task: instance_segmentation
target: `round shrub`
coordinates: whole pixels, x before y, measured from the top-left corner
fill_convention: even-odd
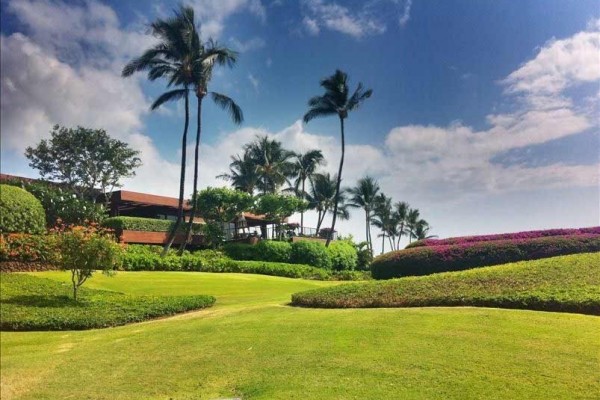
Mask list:
[[[332,263],[330,255],[325,246],[321,242],[307,241],[298,241],[291,244],[291,263],[298,264],[305,264],[321,268],[328,269],[332,269]]]
[[[280,241],[264,240],[255,245],[256,259],[261,261],[280,262],[288,263],[290,261],[292,248],[291,243]]]
[[[405,276],[418,275],[427,275],[439,272],[455,271],[520,261],[534,260],[556,256],[600,251],[600,235],[579,233],[574,235],[542,237],[530,239],[497,240],[493,241],[471,242],[453,245],[425,246],[390,252],[377,257],[371,265],[372,274],[375,279],[386,279]]]
[[[327,249],[332,263],[332,269],[337,271],[352,270],[357,266],[358,258],[357,251],[353,244],[343,240],[339,240],[335,241],[332,241]]]
[[[256,249],[257,246],[244,243],[226,243],[223,247],[224,253],[229,257],[235,260],[258,260],[257,256],[258,256]]]
[[[45,232],[46,218],[44,210],[39,200],[35,198],[32,194],[18,187],[2,184],[0,187],[0,233],[22,233],[39,234]]]

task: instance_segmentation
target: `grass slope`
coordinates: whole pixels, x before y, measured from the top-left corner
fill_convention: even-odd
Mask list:
[[[421,277],[409,277],[382,282],[352,284],[295,294],[292,297],[292,304],[298,306],[335,308],[449,306],[479,306],[573,312],[600,315],[600,252],[587,254],[564,256],[525,262],[520,262],[459,272],[442,273]]]
[[[489,309],[456,308],[370,309],[329,310],[285,307],[291,293],[312,288],[338,285],[331,282],[307,281],[256,275],[152,272],[140,273],[118,273],[115,277],[95,276],[89,283],[89,288],[110,289],[137,295],[211,294],[219,299],[213,308],[199,312],[104,330],[61,332],[1,332],[1,399],[51,399],[74,398],[106,399],[208,399],[240,397],[246,399],[466,399],[491,398],[530,399],[593,399],[600,389],[600,342],[597,333],[600,329],[600,318],[582,315]],[[57,280],[66,280],[64,272],[35,274]]]
[[[72,297],[71,285],[50,280],[22,274],[4,274],[0,275],[0,302],[1,306],[0,329],[5,330],[57,330],[101,328],[121,325],[212,306],[215,301],[214,297],[204,295],[186,296],[132,296],[110,291],[89,289],[84,287],[80,288],[79,301],[75,302]]]

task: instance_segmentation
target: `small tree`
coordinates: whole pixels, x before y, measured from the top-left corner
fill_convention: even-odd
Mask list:
[[[37,169],[42,177],[60,181],[65,184],[82,198],[95,198],[94,190],[99,187],[107,204],[114,188],[121,186],[120,182],[122,178],[135,176],[134,169],[140,166],[141,162],[138,156],[139,152],[130,148],[127,143],[112,138],[102,129],[90,129],[79,126],[75,129],[54,125],[50,139],[41,141],[35,148],[28,146],[24,155],[29,159],[31,167]]]
[[[62,270],[71,271],[71,279],[73,287],[73,297],[76,302],[78,299],[78,289],[87,279],[91,277],[96,270],[102,270],[104,274],[109,274],[120,264],[122,255],[122,249],[120,245],[115,242],[113,236],[106,232],[97,231],[92,227],[74,227],[74,228],[61,232],[58,236],[56,261]]]
[[[258,197],[255,211],[260,214],[264,214],[269,219],[277,223],[278,237],[281,233],[282,232],[280,228],[285,219],[298,212],[302,212],[306,210],[308,206],[307,202],[294,196],[275,194],[266,194]]]
[[[195,197],[196,205],[199,215],[205,219],[206,223],[204,231],[214,245],[222,240],[224,224],[231,222],[243,212],[253,209],[254,198],[248,193],[228,188],[215,188],[209,187],[199,192]]]

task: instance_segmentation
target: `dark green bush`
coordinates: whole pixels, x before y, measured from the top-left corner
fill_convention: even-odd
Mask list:
[[[357,250],[352,243],[344,240],[335,240],[337,241],[332,241],[327,249],[332,263],[332,269],[337,271],[352,270],[356,268],[358,260]]]
[[[256,245],[252,245],[245,243],[227,243],[223,246],[223,250],[227,256],[233,259],[238,260],[258,260],[258,255],[256,249]]]
[[[71,285],[24,274],[1,273],[0,282],[0,297],[2,305],[2,314],[0,329],[17,331],[36,330],[77,330],[109,327],[121,325],[213,306],[215,297],[202,295],[188,296],[132,296],[115,292],[91,289],[84,287],[80,289],[80,300],[76,302],[71,298]]]
[[[23,189],[13,186],[2,184],[0,187],[0,233],[19,233],[40,234],[45,232],[46,220],[45,213],[40,201],[31,194]]]
[[[263,240],[258,243],[255,247],[256,255],[256,260],[264,261],[277,262],[282,262],[286,263],[290,262],[291,253],[292,247],[289,242],[268,240]]]
[[[175,221],[148,218],[136,217],[121,216],[119,217],[114,217],[108,218],[102,222],[102,226],[108,228],[116,230],[130,230],[135,231],[158,232],[170,232],[175,224]],[[185,231],[185,224],[180,225],[180,231]],[[195,227],[196,232],[200,227]]]
[[[290,261],[295,264],[305,264],[321,268],[328,269],[332,269],[332,263],[330,255],[323,243],[312,241],[297,241],[292,244],[291,258]]]
[[[332,308],[403,307],[448,306],[472,306],[509,308],[582,313],[587,314],[600,315],[600,253],[588,253],[520,262],[456,272],[449,272],[417,277],[409,277],[377,282],[342,285],[297,293],[292,296],[292,304],[298,306]]]
[[[500,240],[440,246],[425,246],[390,252],[376,258],[371,265],[372,274],[375,279],[386,279],[414,275],[427,275],[439,272],[454,271],[519,261],[538,259],[562,255],[600,251],[600,235],[590,234],[576,234],[567,236],[555,236],[513,240]]]

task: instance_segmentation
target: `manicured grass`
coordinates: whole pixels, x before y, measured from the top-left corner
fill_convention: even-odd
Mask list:
[[[520,262],[459,272],[442,273],[421,277],[409,277],[381,282],[351,284],[294,294],[291,302],[297,306],[336,308],[450,306],[479,306],[573,312],[600,315],[600,253],[588,253],[524,262]]]
[[[102,330],[62,332],[1,332],[1,364],[2,399],[51,399],[74,398],[105,399],[209,399],[238,397],[248,399],[472,399],[478,398],[543,399],[593,399],[600,389],[600,342],[597,333],[600,329],[600,318],[584,315],[489,309],[461,308],[363,309],[337,310],[286,307],[290,294],[302,290],[340,284],[336,282],[307,281],[257,275],[168,272],[129,272],[110,277],[96,276],[88,283],[90,288],[117,290],[135,295],[212,294],[218,299],[211,309],[143,323]],[[63,272],[35,274],[61,281],[68,279]]]
[[[80,288],[78,301],[73,300],[71,285],[23,274],[4,274],[0,274],[0,302],[2,309],[0,320],[0,330],[67,330],[101,328],[121,325],[208,307],[212,306],[215,301],[214,297],[204,295],[184,296],[133,296],[111,291]]]

